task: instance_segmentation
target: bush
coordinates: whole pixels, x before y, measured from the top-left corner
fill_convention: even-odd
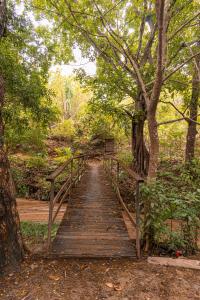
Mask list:
[[[187,252],[191,252],[196,249],[195,232],[199,229],[200,225],[199,213],[200,209],[200,189],[188,192],[177,188],[174,180],[180,180],[180,178],[174,177],[172,173],[170,177],[174,179],[173,186],[159,181],[155,182],[157,183],[147,185],[145,184],[141,186],[141,196],[144,204],[147,208],[146,218],[144,226],[144,232],[151,232],[153,238],[152,243],[158,246],[163,244],[167,245],[169,250],[181,249]],[[183,231],[177,230],[171,232],[168,222],[171,219],[177,220],[183,224]],[[169,171],[167,175],[168,180],[170,176],[170,172]]]
[[[64,163],[64,162],[72,157],[72,152],[70,147],[62,147],[60,148],[55,148],[55,151],[57,155],[58,156],[54,158],[55,161],[59,163]]]
[[[52,130],[52,135],[55,137],[61,138],[63,137],[69,139],[67,140],[72,140],[74,138],[75,134],[75,129],[74,124],[72,119],[67,119],[62,122],[57,124]]]
[[[33,125],[32,127],[30,126],[27,127],[22,129],[21,131],[17,131],[11,128],[7,129],[6,134],[6,144],[7,144],[9,148],[14,149],[20,146],[20,148],[26,151],[30,150],[33,151],[33,150],[38,151],[43,151],[45,147],[45,143],[44,142],[47,136],[47,130],[44,128],[39,126],[35,126]]]
[[[29,158],[26,162],[26,166],[29,168],[33,168],[37,169],[44,168],[46,166],[47,162],[46,158],[39,156],[33,156]]]
[[[126,166],[130,166],[132,164],[133,160],[133,156],[131,152],[129,151],[123,151],[121,152],[120,152],[117,154],[117,158],[123,162]]]

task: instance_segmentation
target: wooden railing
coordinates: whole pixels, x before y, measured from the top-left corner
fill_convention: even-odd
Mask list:
[[[83,173],[85,168],[85,164],[86,156],[82,155],[71,158],[71,159],[68,160],[63,164],[56,169],[51,175],[47,177],[47,181],[50,181],[51,183],[50,195],[49,200],[49,208],[48,231],[48,239],[47,244],[48,250],[50,250],[51,244],[51,237],[52,225],[53,225],[60,210],[62,205],[66,199],[68,195],[70,195],[71,188],[79,181]],[[57,193],[55,193],[55,188],[57,180],[59,176],[60,175],[64,174],[65,171],[68,174],[64,175],[64,182],[60,188],[59,189]],[[58,205],[54,204],[58,203]]]
[[[140,216],[140,184],[145,181],[144,180],[141,176],[136,173],[131,169],[127,167],[124,163],[117,159],[117,158],[109,156],[104,156],[104,166],[111,180],[116,192],[118,198],[123,208],[127,214],[130,220],[134,226],[136,230],[136,245],[137,257],[140,258],[141,256],[141,247]],[[127,174],[127,175],[131,180],[133,183],[134,189],[134,193],[135,215],[135,219],[129,210],[123,199],[121,195],[119,183],[120,183],[120,174],[122,171]]]

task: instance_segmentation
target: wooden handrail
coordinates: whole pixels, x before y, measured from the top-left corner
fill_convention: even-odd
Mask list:
[[[128,167],[120,160],[115,157],[111,156],[104,156],[105,159],[111,159],[119,163],[120,167],[126,171],[130,177],[134,178],[137,182],[144,182],[144,178],[143,178],[138,174],[134,171]]]
[[[56,179],[62,172],[72,161],[76,159],[82,158],[85,156],[83,155],[78,155],[80,156],[76,156],[69,159],[64,163],[55,169],[46,179],[48,181],[52,181]]]
[[[47,180],[51,182],[50,200],[49,203],[49,211],[48,232],[48,242],[47,240],[48,251],[50,250],[51,242],[51,234],[52,226],[54,223],[61,207],[64,201],[69,194],[71,189],[76,182],[79,181],[83,173],[85,165],[85,155],[78,155],[80,156],[76,156],[69,159],[63,164],[56,169],[51,175],[47,177]],[[68,177],[67,175],[65,181],[62,185],[56,195],[55,194],[55,183],[56,179],[70,164],[69,172]],[[74,171],[74,163],[73,163],[77,158],[78,160],[78,165],[77,163],[76,168]],[[59,204],[54,213],[54,207],[57,202],[59,202]]]
[[[114,157],[110,156],[104,156],[104,159],[109,161],[110,159],[110,169],[105,165],[106,169],[108,170],[110,174],[109,174],[114,187],[118,198],[120,203],[127,214],[130,220],[136,229],[136,246],[137,256],[139,259],[141,255],[140,234],[140,205],[139,196],[140,190],[139,192],[140,187],[140,183],[144,182],[144,179],[138,174],[131,169],[126,166],[125,165],[125,164],[118,159]],[[121,195],[118,183],[119,181],[119,172],[120,168],[128,174],[131,178],[135,180],[136,184],[135,189],[135,204],[136,220],[133,218],[128,208],[124,202]],[[117,164],[116,173],[113,177],[113,164],[114,160]]]

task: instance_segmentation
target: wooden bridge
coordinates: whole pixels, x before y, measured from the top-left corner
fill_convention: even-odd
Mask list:
[[[136,205],[136,221],[124,203],[117,184],[120,172],[120,166],[119,161],[112,159],[107,160],[106,167],[108,174],[112,177],[112,181],[116,189],[114,190],[103,165],[102,161],[85,160],[85,157],[78,157],[70,160],[60,167],[47,179],[51,181],[51,187],[49,211],[49,224],[48,247],[50,254],[57,257],[92,257],[94,258],[107,257],[111,258],[116,257],[140,257],[139,220],[139,213],[138,190],[139,184],[142,180],[138,175],[125,167],[126,171],[135,179],[136,185],[135,193]],[[61,206],[67,199],[68,202],[67,209],[59,227],[55,238],[51,242],[51,229]],[[126,225],[122,213],[125,210],[136,231],[136,240],[131,239],[128,233]],[[63,171],[67,171],[66,180],[55,196],[56,180]],[[58,201],[60,205],[55,205]]]

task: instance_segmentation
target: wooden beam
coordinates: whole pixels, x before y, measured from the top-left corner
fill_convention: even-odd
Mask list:
[[[175,258],[161,257],[148,257],[147,262],[148,260],[148,263],[152,264],[165,266],[180,267],[184,268],[195,269],[200,270],[200,261],[198,260],[184,259],[180,258],[174,259]]]

